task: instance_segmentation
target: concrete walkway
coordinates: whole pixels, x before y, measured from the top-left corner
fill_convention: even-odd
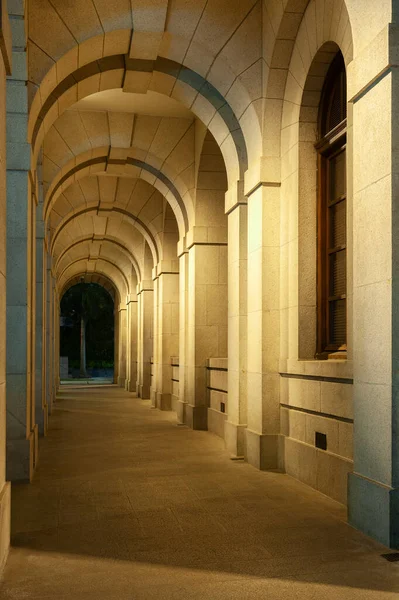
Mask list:
[[[12,548],[0,590],[0,599],[58,600],[227,599],[307,600],[352,599],[397,600],[399,591],[399,563],[388,562],[380,555],[388,551],[345,524],[345,512],[342,507],[285,475],[260,472],[243,462],[231,461],[224,449],[222,440],[206,432],[198,432],[176,425],[174,415],[150,409],[149,402],[138,399],[116,387],[61,390],[52,418],[49,435],[41,444],[40,464],[32,485],[13,486]]]

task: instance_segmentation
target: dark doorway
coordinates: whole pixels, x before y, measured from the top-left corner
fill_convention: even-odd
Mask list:
[[[95,283],[86,283],[82,282],[72,286],[66,291],[61,300],[60,307],[60,378],[62,383],[78,379],[87,381],[94,380],[108,383],[113,381],[114,367],[114,302],[110,294],[102,286]]]

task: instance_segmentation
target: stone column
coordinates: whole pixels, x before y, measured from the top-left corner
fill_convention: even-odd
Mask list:
[[[3,225],[0,230],[0,349],[0,463],[0,573],[7,558],[10,540],[10,513],[11,485],[6,480],[6,358],[5,352],[6,342],[6,230],[4,226],[6,222],[6,208],[7,200],[5,183],[6,179],[6,140],[5,136],[6,120],[6,75],[10,75],[10,70],[12,54],[10,27],[7,11],[7,2],[1,2],[1,14],[0,33],[4,42],[0,47],[0,173],[0,221]]]
[[[243,197],[241,202],[237,202],[229,209],[228,220],[228,356],[228,415],[225,425],[225,441],[226,447],[234,457],[239,456],[243,457],[245,453],[245,431],[247,424],[247,277],[247,206]]]
[[[57,392],[60,384],[60,369],[59,365],[60,351],[60,300],[58,292],[55,285],[55,281],[53,278],[53,284],[54,288],[53,295],[54,299],[53,306],[53,316],[54,320],[53,329],[53,346],[54,350],[53,357],[53,370],[52,393],[53,401],[55,401]]]
[[[177,418],[179,423],[185,423],[186,417],[187,395],[187,386],[188,378],[187,371],[188,367],[187,362],[187,354],[188,344],[187,345],[188,332],[188,253],[185,249],[185,240],[183,239],[178,242],[179,266],[179,400],[177,404]]]
[[[354,383],[354,473],[349,475],[349,522],[391,548],[399,548],[399,272],[399,79],[398,28],[389,24],[355,59],[348,67],[348,99],[353,105],[353,144],[353,337]],[[348,159],[348,171],[351,172],[351,158]]]
[[[45,304],[43,319],[45,328],[45,342],[43,348],[43,363],[44,375],[45,397],[44,401],[47,406],[48,414],[51,414],[52,405],[51,384],[53,375],[52,366],[52,321],[51,317],[52,303],[52,289],[51,266],[51,257],[48,251],[46,238],[44,241],[45,248],[44,253],[45,265],[43,269],[44,275],[44,280],[43,287],[45,296],[44,300]]]
[[[139,316],[138,339],[138,384],[137,389],[138,395],[142,398],[150,398],[151,370],[151,359],[153,348],[153,281],[141,281],[138,287],[138,308]]]
[[[130,392],[136,392],[137,380],[137,336],[138,304],[137,295],[130,294],[127,299],[128,329],[128,336],[127,369],[126,390]]]
[[[30,481],[34,470],[37,442],[37,428],[35,424],[34,391],[35,392],[34,340],[35,274],[35,182],[29,178],[30,158],[30,147],[27,141],[27,130],[28,112],[26,42],[24,15],[24,8],[17,5],[10,16],[13,38],[13,72],[7,83],[7,238],[7,341],[6,360],[7,382],[7,477],[13,481]]]
[[[116,385],[118,383],[119,371],[119,332],[120,322],[119,318],[118,305],[114,303],[114,374],[113,381]]]
[[[119,347],[118,360],[119,364],[117,384],[121,387],[125,387],[126,377],[126,370],[127,358],[126,354],[127,336],[127,310],[125,304],[120,304],[118,308],[119,322]]]
[[[156,275],[156,267],[153,270],[153,303],[154,301],[153,310],[153,343],[151,356],[152,358],[152,366],[150,390],[150,395],[151,403],[153,408],[157,408],[157,397],[158,375],[158,356],[159,352],[158,348],[159,340],[159,285],[158,277]]]
[[[157,329],[157,358],[156,381],[156,407],[162,410],[171,410],[172,380],[172,375],[171,356],[178,356],[179,350],[179,273],[171,271],[171,266],[168,264],[160,263],[157,267],[158,308]]]
[[[207,378],[206,368],[208,358],[226,358],[227,352],[227,243],[209,243],[195,238],[198,232],[194,231],[188,238],[187,243],[189,253],[188,260],[188,328],[186,357],[187,361],[187,400],[185,420],[186,424],[195,429],[207,429]]]
[[[36,410],[36,422],[38,426],[39,435],[45,435],[47,430],[47,421],[48,417],[45,378],[45,306],[46,302],[45,293],[45,255],[44,238],[43,207],[42,197],[40,197],[36,212],[36,332],[35,365],[36,369],[35,386]]]
[[[279,264],[280,260],[279,231],[280,190],[276,182],[261,181],[247,191],[248,203],[248,260],[247,333],[248,337],[247,388],[247,420],[245,457],[249,463],[261,469],[272,469],[278,467],[278,453],[280,433],[279,412],[279,342],[280,338],[279,325]]]

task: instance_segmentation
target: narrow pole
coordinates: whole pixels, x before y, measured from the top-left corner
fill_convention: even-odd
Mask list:
[[[80,340],[80,377],[87,377],[86,366],[86,324],[83,315],[81,317]]]

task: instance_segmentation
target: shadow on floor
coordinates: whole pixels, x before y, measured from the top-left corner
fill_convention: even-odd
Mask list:
[[[173,414],[150,410],[150,404],[114,387],[106,389],[66,390],[61,392],[52,419],[48,438],[43,441],[40,463],[33,484],[13,486],[12,548],[1,590],[1,598],[175,598],[321,598],[394,599],[399,591],[399,563],[389,563],[380,556],[388,550],[347,525],[343,507],[286,475],[260,472],[243,462],[230,461],[220,439],[208,433],[177,427]]]

